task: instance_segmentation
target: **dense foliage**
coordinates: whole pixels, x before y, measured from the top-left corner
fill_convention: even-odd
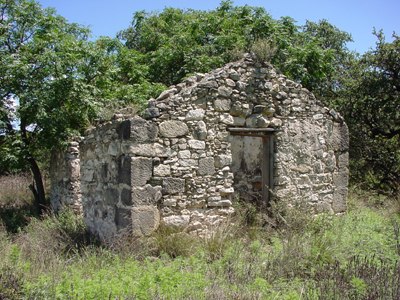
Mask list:
[[[338,98],[338,109],[343,113],[349,127],[351,143],[350,149],[351,159],[351,168],[353,179],[365,187],[373,188],[390,193],[398,193],[400,189],[400,37],[393,34],[393,42],[386,42],[382,32],[375,32],[378,40],[375,49],[366,53],[358,60],[354,61],[348,76]]]
[[[210,11],[185,10],[170,8],[166,9],[160,13],[150,14],[143,12],[135,13],[130,27],[122,31],[119,35],[129,49],[133,49],[143,54],[143,60],[149,68],[149,80],[169,85],[178,83],[185,77],[196,72],[207,72],[233,60],[240,58],[243,52],[255,51],[263,57],[271,60],[274,65],[291,78],[301,82],[310,89],[321,94],[332,89],[332,80],[338,77],[342,59],[346,53],[345,43],[351,41],[350,35],[336,28],[324,20],[317,23],[308,22],[302,27],[297,26],[294,20],[288,17],[275,21],[263,8],[246,6],[234,7],[231,1],[222,1],[217,9]]]
[[[39,167],[37,161],[46,149],[64,140],[72,131],[81,129],[89,123],[89,117],[96,103],[92,95],[92,86],[89,78],[93,71],[91,64],[91,45],[87,43],[88,31],[75,24],[69,24],[62,17],[55,15],[54,11],[49,9],[43,10],[36,2],[22,0],[11,1],[1,0],[0,5],[0,18],[1,22],[0,33],[0,65],[1,125],[3,134],[2,153],[5,161],[21,159],[32,171],[35,182],[32,189],[38,201],[38,205],[45,205],[44,189]],[[99,67],[95,62],[95,70]],[[14,109],[18,104],[18,109]]]
[[[33,192],[40,210],[45,204],[45,193],[42,180],[40,165],[48,159],[50,150],[55,147],[60,147],[71,136],[81,133],[89,124],[109,107],[115,108],[127,103],[134,96],[141,101],[160,91],[160,85],[142,81],[140,72],[147,67],[139,68],[134,64],[136,57],[121,47],[118,41],[103,39],[96,42],[88,41],[89,31],[78,25],[69,23],[51,9],[42,9],[37,2],[29,0],[0,0],[0,7],[0,155],[0,173],[30,169],[34,177]],[[122,100],[109,102],[117,97]],[[132,70],[139,73],[135,78]]]

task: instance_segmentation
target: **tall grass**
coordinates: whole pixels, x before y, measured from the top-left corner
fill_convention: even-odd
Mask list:
[[[31,176],[27,174],[16,174],[14,175],[0,176],[0,207],[17,207],[26,205],[31,203],[31,197],[32,195],[29,186],[32,182]]]
[[[32,202],[32,194],[29,188],[29,186],[32,182],[30,175],[26,174],[14,174],[16,175],[0,176],[0,221],[7,231],[15,233],[29,223],[31,218],[37,213]]]
[[[299,210],[279,210],[281,222],[263,222],[264,217],[248,206],[240,208],[236,225],[222,227],[205,240],[164,228],[149,238],[139,239],[125,235],[111,245],[99,246],[86,235],[86,230],[81,218],[68,211],[58,216],[49,215],[42,220],[34,220],[19,233],[12,234],[0,228],[0,299],[224,299],[400,299],[400,259],[399,213],[394,209],[396,201],[379,206],[371,195],[368,200],[362,192],[352,195],[349,212],[341,216],[323,215],[308,218]]]

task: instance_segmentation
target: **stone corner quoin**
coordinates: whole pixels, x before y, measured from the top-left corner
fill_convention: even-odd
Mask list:
[[[203,236],[226,221],[234,212],[232,205],[234,194],[244,200],[263,205],[263,191],[265,171],[262,167],[266,162],[262,136],[242,134],[232,135],[233,129],[240,132],[270,132],[274,145],[269,159],[272,181],[268,189],[273,201],[283,201],[290,206],[300,202],[310,206],[315,213],[323,212],[340,213],[346,210],[346,203],[348,180],[348,129],[343,119],[337,112],[325,107],[307,90],[297,83],[276,72],[271,65],[253,61],[250,56],[245,56],[242,60],[228,64],[207,74],[197,74],[161,93],[158,98],[149,100],[148,107],[141,116],[116,114],[112,121],[102,124],[88,131],[80,143],[73,142],[66,152],[54,154],[51,171],[52,186],[51,201],[55,209],[65,206],[80,206],[89,229],[103,240],[107,240],[119,232],[128,230],[137,235],[149,235],[162,224]]]

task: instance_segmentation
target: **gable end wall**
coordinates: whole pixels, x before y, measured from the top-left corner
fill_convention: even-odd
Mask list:
[[[273,196],[276,201],[283,201],[289,205],[305,203],[317,212],[325,211],[335,213],[343,212],[346,208],[348,176],[348,131],[343,119],[335,112],[322,106],[311,93],[296,83],[277,73],[272,66],[259,64],[248,57],[240,61],[229,64],[208,74],[198,74],[164,92],[156,99],[151,99],[143,118],[121,116],[88,132],[80,146],[82,204],[86,221],[91,231],[106,239],[124,230],[129,230],[138,235],[148,235],[162,224],[179,228],[202,236],[226,220],[235,212],[232,206],[234,195],[251,200],[260,196],[260,188],[255,186],[262,154],[260,143],[248,138],[236,139],[227,131],[227,127],[252,128],[276,128],[274,154],[274,181]]]

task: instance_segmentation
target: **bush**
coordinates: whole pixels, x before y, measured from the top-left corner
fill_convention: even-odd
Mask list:
[[[172,258],[181,257],[187,257],[194,253],[198,245],[198,241],[195,237],[188,234],[184,232],[182,232],[177,228],[162,226],[162,224],[152,237],[150,243],[152,249],[151,251],[153,255],[157,256],[161,256],[165,254]]]

